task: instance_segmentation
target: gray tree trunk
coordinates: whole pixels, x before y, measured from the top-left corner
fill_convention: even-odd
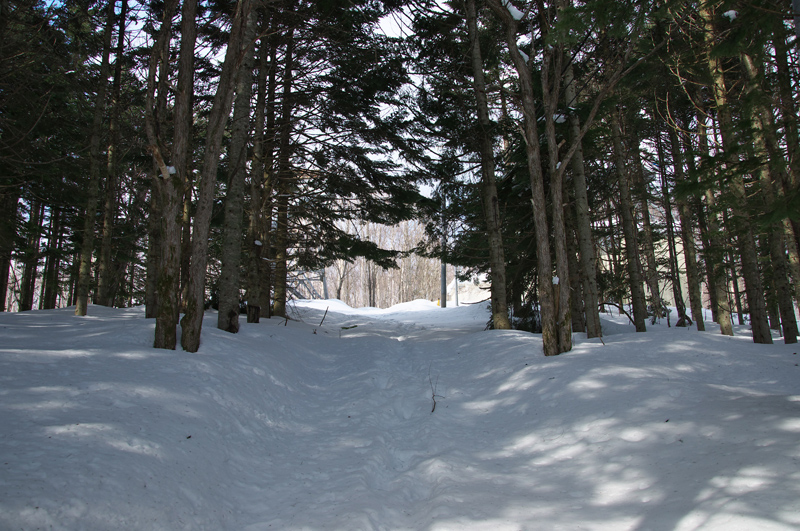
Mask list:
[[[292,75],[294,47],[294,27],[287,29],[286,40],[281,118],[279,129],[280,144],[278,153],[276,190],[275,261],[275,265],[273,301],[273,314],[282,317],[286,317],[289,232],[288,224],[288,210],[290,187],[292,179],[291,156],[291,144],[292,124],[291,120],[293,81]]]
[[[696,252],[696,243],[692,229],[693,221],[688,201],[684,198],[677,199],[679,213],[681,238],[683,246],[687,280],[692,317],[696,324],[698,331],[705,331],[702,309],[702,303],[700,285],[700,277],[698,270]],[[684,167],[683,155],[677,134],[673,128],[669,128],[668,132],[675,175],[676,185],[686,182]]]
[[[626,261],[630,284],[634,323],[637,333],[646,331],[645,321],[647,316],[646,302],[640,270],[640,265],[638,249],[637,231],[633,215],[633,207],[630,189],[630,182],[624,149],[622,143],[618,110],[611,110],[611,130],[614,149],[620,198],[620,214],[622,219],[623,233],[625,241]]]
[[[119,142],[119,136],[118,123],[121,103],[120,98],[122,67],[125,39],[125,31],[127,20],[127,0],[122,0],[118,26],[115,64],[111,95],[111,110],[109,122],[109,140],[107,149],[106,182],[102,236],[98,269],[97,303],[107,306],[113,306],[114,298],[114,273],[112,269],[112,237],[117,214],[117,146]]]
[[[589,212],[587,189],[582,143],[580,139],[580,120],[576,113],[572,112],[569,115],[570,135],[571,141],[578,145],[572,160],[572,176],[575,193],[576,226],[577,230],[579,255],[583,288],[587,338],[599,337],[602,335],[599,313],[599,300],[594,245],[591,229],[591,220]],[[565,97],[568,109],[577,103],[577,98],[572,63],[570,62],[565,71]]]
[[[199,349],[205,298],[205,282],[210,225],[221,145],[233,99],[233,87],[241,62],[244,46],[252,44],[243,42],[247,24],[253,20],[249,15],[252,8],[251,0],[240,0],[237,4],[227,48],[217,89],[209,118],[202,170],[199,178],[197,208],[193,226],[191,264],[187,290],[186,313],[180,322],[182,330],[181,345],[187,352],[195,352]]]
[[[92,275],[91,264],[94,247],[95,225],[101,176],[100,146],[102,130],[102,121],[105,115],[107,86],[108,86],[110,49],[115,15],[115,2],[109,2],[106,15],[106,23],[103,36],[103,47],[99,77],[97,87],[89,149],[90,161],[89,177],[87,184],[87,203],[82,232],[75,315],[82,316],[87,315],[91,279]]]
[[[239,329],[240,295],[240,271],[242,252],[242,231],[245,181],[247,173],[247,161],[248,139],[250,132],[250,102],[252,94],[253,46],[246,50],[242,68],[238,72],[236,84],[236,93],[231,130],[231,143],[229,149],[229,165],[231,169],[225,203],[225,213],[223,229],[222,265],[219,281],[219,295],[218,328],[236,334]],[[250,20],[244,42],[249,42],[254,38],[255,22]],[[251,11],[250,17],[255,17]]]
[[[473,87],[476,99],[478,118],[478,133],[480,141],[483,209],[486,222],[489,247],[490,272],[492,281],[491,286],[492,314],[494,329],[510,329],[511,325],[508,315],[504,250],[501,229],[501,222],[495,175],[494,154],[491,130],[492,126],[489,116],[482,57],[479,43],[475,0],[466,0],[466,11],[470,42],[473,76]]]
[[[735,224],[739,233],[740,252],[745,288],[750,314],[754,342],[769,344],[773,343],[769,326],[764,297],[764,291],[758,264],[758,256],[751,224],[745,212],[747,193],[743,179],[740,175],[734,175],[730,188],[737,202],[733,211]],[[714,3],[709,0],[704,0],[699,10],[705,29],[704,35],[707,47],[706,56],[707,65],[711,80],[711,89],[715,102],[723,144],[723,149],[729,158],[729,162],[733,165],[737,162],[732,151],[735,144],[733,136],[733,126],[727,99],[727,91],[722,67],[718,58],[710,52],[716,32],[713,20]]]

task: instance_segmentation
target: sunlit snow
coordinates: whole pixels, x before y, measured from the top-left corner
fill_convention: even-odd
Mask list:
[[[0,314],[0,529],[429,530],[787,530],[800,528],[800,359],[796,345],[754,345],[746,327],[736,327],[737,337],[722,337],[708,321],[708,332],[656,324],[641,334],[616,313],[603,315],[604,340],[574,334],[575,349],[557,357],[543,358],[541,336],[518,331],[487,331],[487,304],[443,308],[424,300],[385,309],[353,308],[333,299],[290,304],[292,320],[266,319],[258,324],[243,323],[235,336],[215,328],[216,314],[208,312],[198,354],[152,349],[154,322],[144,318],[144,308],[118,309],[90,306],[88,318],[75,317],[72,309]]]

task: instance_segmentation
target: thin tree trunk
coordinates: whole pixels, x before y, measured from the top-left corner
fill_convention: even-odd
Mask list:
[[[121,103],[120,98],[122,66],[125,38],[125,30],[127,19],[127,0],[121,0],[121,10],[119,18],[114,74],[111,93],[111,109],[109,123],[109,142],[107,148],[106,181],[102,235],[98,265],[98,283],[96,295],[96,303],[107,306],[113,306],[112,281],[112,237],[116,220],[118,183],[117,168],[117,148],[119,141],[119,131],[118,125]]]
[[[289,27],[285,36],[286,42],[281,117],[281,121],[278,127],[280,142],[278,154],[276,191],[275,263],[273,307],[273,314],[280,317],[286,317],[288,261],[288,209],[290,189],[290,183],[292,179],[291,156],[291,138],[292,130],[291,115],[293,107],[292,102],[293,79],[292,75],[294,48],[294,27]]]
[[[647,268],[646,269],[645,281],[650,292],[654,318],[659,319],[663,317],[663,305],[660,294],[658,268],[655,253],[653,230],[650,216],[648,183],[645,179],[640,150],[640,140],[635,136],[631,146],[634,166],[633,175],[636,181],[635,188],[638,192],[642,218],[642,226],[641,235]]]
[[[548,170],[550,185],[550,201],[552,208],[553,245],[555,252],[556,275],[552,282],[556,307],[556,330],[559,353],[572,350],[571,287],[569,273],[569,266],[563,194],[564,190],[564,172],[559,170],[561,163],[559,159],[559,146],[555,128],[555,116],[558,104],[562,70],[562,53],[548,46],[545,50],[541,73],[541,81],[543,93],[545,118],[545,134],[548,151]]]
[[[28,237],[23,255],[23,275],[20,284],[20,296],[19,311],[27,311],[33,309],[38,266],[40,259],[40,249],[41,235],[43,231],[44,215],[45,204],[37,199],[31,206],[30,218],[28,224]]]
[[[696,243],[692,228],[693,222],[690,208],[686,198],[681,198],[677,200],[679,215],[681,236],[683,247],[690,304],[692,317],[696,324],[698,331],[705,331],[700,284],[700,276],[698,270],[696,252]],[[677,133],[674,128],[669,127],[668,132],[675,175],[676,185],[686,183],[683,155]]]
[[[647,316],[645,297],[641,275],[635,222],[633,217],[631,193],[627,166],[621,138],[620,122],[618,114],[619,110],[611,109],[611,130],[615,156],[620,198],[620,212],[622,221],[626,252],[626,261],[630,284],[634,321],[637,333],[646,331],[645,321]]]
[[[600,337],[602,333],[599,314],[599,302],[596,265],[594,257],[594,245],[591,228],[591,221],[589,213],[588,198],[582,143],[580,139],[580,120],[576,113],[570,112],[568,117],[570,128],[570,137],[572,142],[578,144],[572,162],[572,176],[575,193],[575,206],[580,266],[583,285],[584,304],[587,338]],[[567,65],[565,73],[565,97],[568,108],[573,106],[577,99],[572,62]]]
[[[721,228],[717,212],[715,191],[710,187],[706,187],[705,196],[708,213],[707,217],[709,245],[703,250],[708,273],[709,290],[715,293],[716,310],[715,314],[722,335],[734,336],[731,319],[731,311],[728,293],[728,283],[725,264],[726,260],[725,251],[727,237],[725,231]],[[697,117],[698,142],[700,151],[704,154],[709,154],[707,129],[701,112]],[[686,138],[684,142],[691,170],[695,169],[694,154],[692,150],[692,142]],[[742,320],[741,309],[739,309],[739,319]],[[729,226],[726,220],[725,227]],[[737,293],[737,303],[739,302]]]
[[[739,232],[740,252],[746,294],[750,313],[754,342],[768,344],[773,342],[768,322],[764,298],[764,291],[758,265],[758,256],[751,224],[744,210],[747,202],[747,194],[742,176],[736,175],[732,178],[730,188],[737,202],[733,212]],[[728,157],[731,165],[735,165],[733,126],[727,99],[727,92],[722,68],[718,58],[710,52],[716,32],[713,21],[713,3],[709,0],[704,0],[699,10],[705,29],[704,35],[709,49],[706,54],[707,64],[712,82],[711,86],[720,125],[724,150]]]
[[[505,259],[501,228],[501,221],[495,173],[493,144],[483,68],[483,62],[479,41],[475,0],[466,0],[466,11],[469,34],[473,75],[473,88],[477,102],[478,125],[477,131],[480,143],[483,209],[487,227],[491,281],[492,319],[495,329],[510,329],[511,325],[508,314]]]
[[[17,231],[17,215],[19,199],[19,188],[14,188],[7,192],[0,190],[0,206],[5,214],[0,219],[0,312],[7,311],[7,300],[9,288],[9,278],[11,262]]]
[[[517,46],[517,24],[511,17],[506,7],[495,1],[489,3],[493,12],[504,22],[506,42],[519,79],[521,94],[521,105],[524,118],[524,135],[529,176],[531,185],[534,225],[537,247],[538,291],[542,329],[543,351],[546,357],[559,354],[559,338],[557,328],[556,301],[553,286],[553,270],[550,252],[550,233],[547,220],[547,211],[539,136],[537,128],[537,110],[530,68]]]
[[[87,203],[81,241],[80,264],[78,273],[76,315],[84,317],[87,313],[90,287],[92,274],[91,267],[92,256],[94,248],[95,219],[97,211],[99,190],[101,178],[100,145],[101,140],[102,122],[105,115],[106,99],[109,71],[109,60],[113,28],[115,16],[115,2],[109,2],[107,10],[100,70],[95,101],[89,150],[90,160],[89,178],[87,184]]]
[[[266,168],[265,159],[265,149],[272,149],[272,144],[267,144],[265,136],[267,98],[268,85],[267,78],[270,71],[273,83],[275,63],[271,60],[276,50],[272,36],[266,36],[269,29],[269,19],[265,16],[260,44],[257,72],[257,90],[254,126],[253,156],[250,177],[250,212],[247,236],[247,245],[249,260],[247,264],[247,285],[246,294],[248,323],[259,323],[262,309],[267,310],[267,305],[262,304],[263,293],[269,291],[269,282],[265,282],[265,276],[269,276],[269,266],[264,267],[269,247],[269,243],[265,229],[263,206],[265,195]],[[274,85],[272,88],[274,97]],[[270,104],[274,104],[274,98]]]
[[[245,52],[245,56],[237,77],[236,92],[231,130],[231,143],[229,149],[229,166],[231,170],[225,202],[223,233],[222,263],[219,281],[219,295],[218,328],[236,334],[239,329],[240,295],[240,271],[242,252],[242,234],[244,191],[247,172],[247,140],[250,133],[250,102],[252,94],[253,47],[249,47]],[[245,42],[253,41],[255,26],[255,15],[251,12]]]
[[[56,208],[50,208],[50,225],[48,233],[48,242],[47,249],[45,253],[46,258],[42,282],[42,290],[40,300],[40,309],[55,309],[59,287],[60,251],[63,238],[63,215],[60,209]]]
[[[762,193],[768,209],[774,209],[779,193],[773,184],[773,180],[780,180],[780,175],[786,172],[785,160],[775,147],[774,134],[772,129],[771,110],[762,105],[758,99],[762,92],[756,65],[750,55],[742,53],[741,58],[748,81],[747,92],[755,97],[755,102],[751,104],[751,126],[755,143],[756,154],[763,162],[757,170]],[[776,294],[785,344],[796,343],[798,332],[792,297],[793,291],[789,281],[789,264],[786,257],[783,235],[783,225],[776,224],[769,227],[768,243],[773,273],[773,288]],[[796,275],[800,275],[800,271],[796,271]]]
[[[240,0],[237,4],[227,49],[217,89],[209,118],[202,169],[199,182],[197,207],[192,236],[192,253],[185,314],[181,321],[181,344],[187,352],[196,352],[199,348],[205,298],[205,282],[210,225],[221,144],[233,100],[233,85],[243,57],[244,46],[248,46],[252,43],[243,42],[247,25],[254,21],[250,14],[252,5],[250,0]]]
[[[666,170],[664,151],[662,143],[661,134],[657,138],[657,151],[659,163],[659,169],[661,180],[661,185],[666,224],[668,249],[670,266],[670,277],[673,295],[678,316],[675,326],[686,326],[686,310],[682,292],[680,277],[680,270],[677,257],[677,251],[675,243],[676,237],[674,227],[673,207],[671,202],[670,195],[671,191],[669,185]]]

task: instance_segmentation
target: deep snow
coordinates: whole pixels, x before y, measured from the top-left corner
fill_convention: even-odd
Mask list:
[[[296,320],[264,320],[233,335],[214,329],[215,315],[208,314],[199,354],[151,349],[154,321],[144,319],[143,308],[113,310],[92,305],[89,317],[75,318],[71,309],[0,314],[0,529],[264,529],[681,530],[699,529],[750,530],[800,529],[800,356],[796,345],[755,346],[741,326],[734,338],[659,325],[640,335],[618,318],[605,316],[605,344],[577,333],[574,351],[554,358],[541,356],[541,337],[517,331],[483,331],[488,317],[484,304],[442,309],[424,300],[384,310],[350,308],[338,301],[299,301],[292,310]]]

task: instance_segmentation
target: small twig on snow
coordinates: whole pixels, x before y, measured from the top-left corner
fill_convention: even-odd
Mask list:
[[[432,362],[429,366],[429,383],[431,388],[432,394],[432,398],[433,404],[431,412],[432,414],[435,410],[437,403],[435,399],[437,397],[441,398],[445,398],[444,396],[436,394],[436,389],[438,386],[438,379],[439,377],[437,373],[436,383],[434,384],[431,376],[431,372]]]

